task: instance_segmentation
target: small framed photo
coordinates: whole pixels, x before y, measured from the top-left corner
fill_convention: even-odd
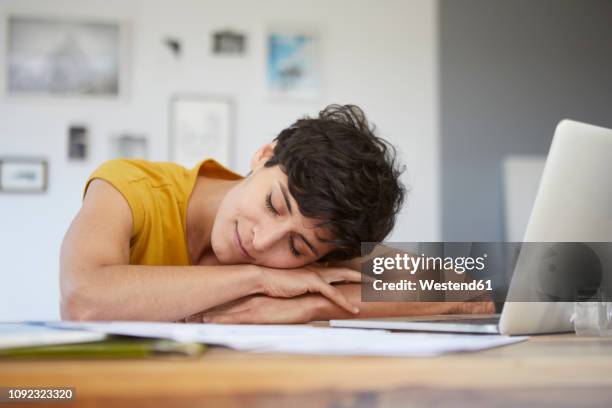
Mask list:
[[[213,33],[213,53],[216,55],[241,55],[245,53],[246,43],[246,36],[241,33],[229,30],[223,30]]]
[[[212,158],[227,166],[232,166],[233,130],[234,112],[233,103],[231,98],[196,95],[177,95],[170,100],[170,143],[169,148],[170,160],[190,168],[206,158]]]
[[[86,160],[88,156],[89,132],[87,127],[83,125],[70,125],[68,131],[68,158],[71,160],[82,161]]]
[[[125,158],[148,159],[148,141],[147,136],[135,134],[121,134],[121,135],[111,138],[111,158]]]
[[[5,65],[3,79],[7,96],[43,97],[118,98],[125,93],[127,50],[126,46],[127,28],[125,24],[114,21],[79,19],[70,19],[62,17],[18,15],[11,15],[6,18],[7,31]]]
[[[0,158],[0,192],[5,193],[42,193],[47,190],[48,182],[48,164],[46,160],[33,158]]]

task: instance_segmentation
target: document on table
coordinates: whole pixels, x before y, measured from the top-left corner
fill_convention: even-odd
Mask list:
[[[31,347],[48,345],[92,342],[102,340],[107,336],[102,332],[94,332],[87,330],[62,330],[52,327],[35,324],[27,324],[16,322],[2,322],[0,325],[0,350],[21,347]]]
[[[239,325],[127,322],[49,322],[48,325],[59,328],[87,330],[100,333],[157,338],[164,338],[187,342],[196,342],[227,347],[238,350],[255,352],[333,355],[407,356],[432,356],[449,353],[467,351],[476,351],[525,341],[527,337],[512,337],[496,335],[431,334],[421,333],[397,333],[381,330],[316,327],[304,325]]]

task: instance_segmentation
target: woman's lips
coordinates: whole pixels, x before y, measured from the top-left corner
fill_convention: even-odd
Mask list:
[[[236,220],[235,225],[235,238],[236,244],[240,251],[248,258],[253,260],[254,259],[243,246],[240,235],[238,229],[238,224]]]

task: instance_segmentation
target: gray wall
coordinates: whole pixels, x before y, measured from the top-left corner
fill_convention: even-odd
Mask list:
[[[501,165],[503,157],[509,154],[546,154],[557,122],[563,118],[571,118],[612,128],[612,1],[584,0],[439,0],[439,30],[440,103],[442,230],[442,239],[460,241],[503,240],[503,214]]]

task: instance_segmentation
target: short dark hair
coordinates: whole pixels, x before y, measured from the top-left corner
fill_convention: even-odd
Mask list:
[[[275,138],[277,142],[271,158],[264,164],[268,168],[278,164],[288,177],[288,188],[298,204],[300,211],[305,217],[320,220],[317,226],[326,228],[334,238],[323,241],[332,243],[337,247],[321,259],[326,261],[350,259],[361,255],[361,242],[380,242],[391,232],[398,212],[401,208],[406,190],[399,178],[404,168],[397,163],[396,150],[390,143],[375,135],[375,127],[369,124],[363,111],[355,105],[333,105],[326,106],[316,118],[304,117],[285,129]]]

